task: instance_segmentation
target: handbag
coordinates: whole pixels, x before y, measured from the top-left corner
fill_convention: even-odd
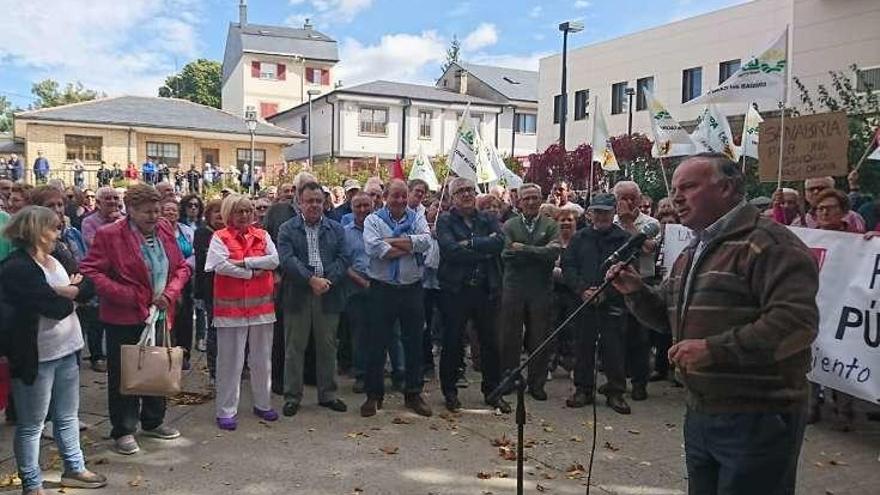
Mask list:
[[[181,392],[181,379],[184,350],[180,347],[170,347],[170,337],[164,318],[162,327],[163,335],[162,345],[155,345],[156,328],[160,313],[155,306],[152,306],[143,331],[136,345],[121,345],[121,370],[120,393],[124,395],[147,396],[172,396]]]

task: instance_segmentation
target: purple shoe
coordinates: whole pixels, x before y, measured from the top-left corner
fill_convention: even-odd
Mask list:
[[[225,430],[232,431],[236,430],[237,426],[237,421],[234,417],[232,418],[216,418],[217,425],[220,429]]]
[[[272,409],[266,410],[262,410],[255,407],[254,406],[253,411],[255,415],[266,421],[272,422],[278,420],[279,417],[277,412]]]

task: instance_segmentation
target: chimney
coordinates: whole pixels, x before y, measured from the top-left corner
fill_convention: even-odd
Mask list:
[[[310,23],[310,19],[308,18],[306,18],[303,25],[303,29],[306,30],[311,30],[313,29],[313,25]]]
[[[467,94],[468,88],[468,74],[466,70],[463,69],[458,71],[458,76],[460,80],[459,83],[459,93],[465,95],[463,94]]]
[[[240,27],[244,27],[247,23],[247,5],[246,0],[240,0],[239,9],[239,23]]]

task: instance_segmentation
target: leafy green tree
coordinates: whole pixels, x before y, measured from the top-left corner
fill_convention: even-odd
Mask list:
[[[12,130],[13,122],[13,112],[17,110],[13,106],[6,96],[0,95],[0,132],[7,132]]]
[[[74,103],[93,100],[97,98],[106,96],[106,94],[85,87],[81,82],[69,83],[62,89],[58,82],[49,78],[33,84],[31,90],[31,92],[35,99],[32,105],[33,109],[47,108]]]
[[[179,73],[166,78],[165,85],[158,89],[158,96],[163,97],[171,97],[185,99],[197,103],[217,108],[221,108],[221,64],[216,61],[205,59],[198,59],[185,65]]]
[[[445,73],[448,68],[454,63],[460,62],[460,57],[461,43],[458,39],[454,34],[451,42],[449,47],[446,52],[446,60],[442,66],[442,72]]]

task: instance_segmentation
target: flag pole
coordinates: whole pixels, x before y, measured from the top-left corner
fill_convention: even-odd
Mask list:
[[[778,160],[777,189],[782,189],[782,175],[785,129],[785,109],[789,95],[789,81],[791,74],[791,50],[789,49],[792,39],[789,25],[786,25],[786,62],[785,66],[786,74],[783,87],[784,91],[783,96],[783,100],[779,103],[782,113],[780,121],[779,155]]]
[[[662,155],[659,159],[661,170],[661,174],[662,174],[665,187],[667,193],[667,197],[671,197],[671,194],[670,187],[666,173],[666,171]]]
[[[868,145],[865,151],[857,163],[853,170],[854,171],[858,171],[869,155],[873,149],[873,145],[877,143],[880,147],[880,141],[877,137],[874,137]],[[875,135],[877,135],[875,131]]]

